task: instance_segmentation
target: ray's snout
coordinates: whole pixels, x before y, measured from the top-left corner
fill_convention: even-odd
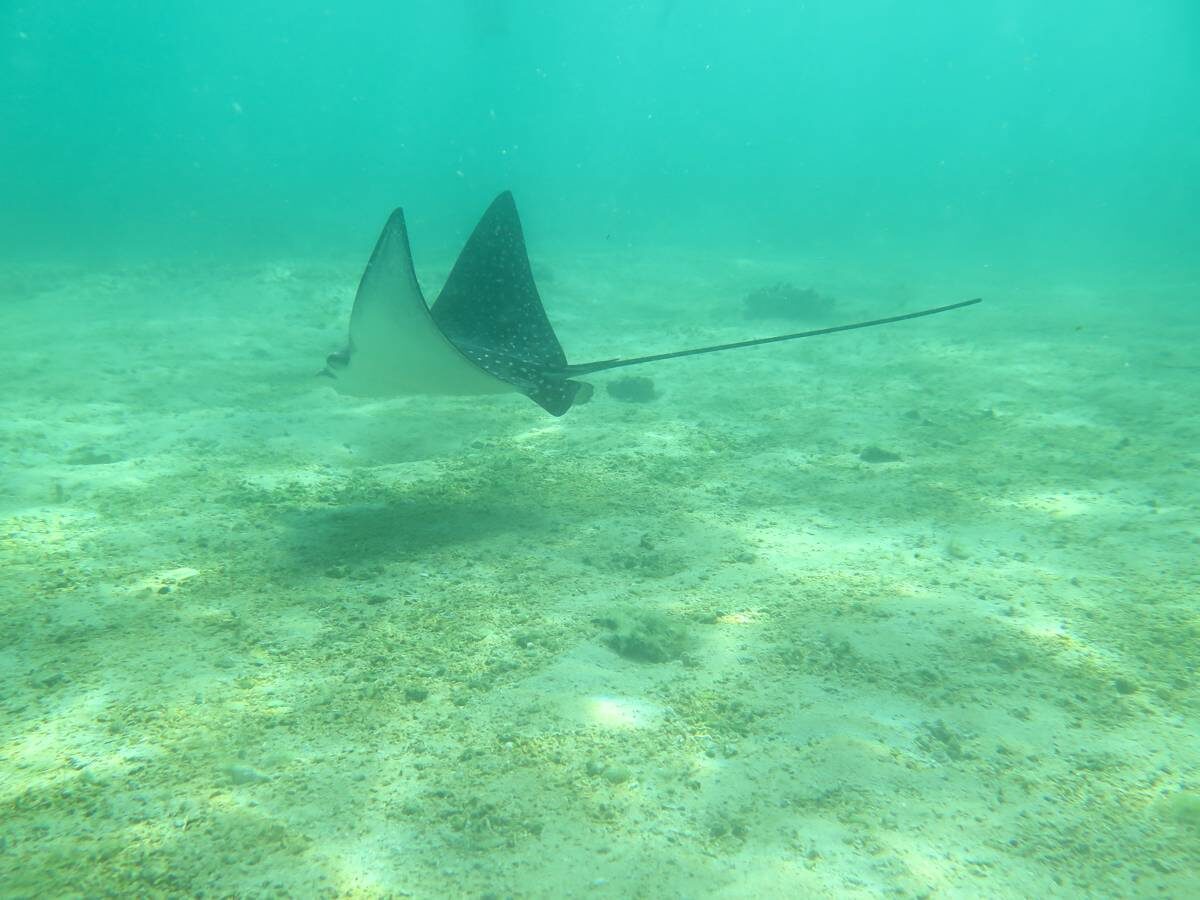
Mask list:
[[[349,364],[349,348],[327,355],[326,362],[326,367],[316,374],[320,376],[336,379],[338,372],[346,369]]]

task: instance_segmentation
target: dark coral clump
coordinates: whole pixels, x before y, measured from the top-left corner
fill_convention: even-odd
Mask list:
[[[744,309],[746,317],[750,319],[772,318],[799,321],[819,321],[829,318],[837,301],[810,288],[799,288],[788,282],[779,282],[753,291],[744,297]]]
[[[682,657],[691,642],[686,626],[672,620],[659,612],[648,610],[621,610],[610,616],[594,621],[610,631],[604,640],[608,647],[621,656],[634,661],[650,663],[661,663]]]
[[[652,378],[643,376],[625,376],[607,384],[606,388],[609,395],[622,402],[643,403],[653,401],[658,397]]]

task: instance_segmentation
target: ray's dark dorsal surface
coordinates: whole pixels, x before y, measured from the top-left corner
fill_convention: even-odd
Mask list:
[[[512,385],[554,415],[562,415],[572,406],[581,391],[590,393],[590,386],[566,379],[567,359],[545,312],[533,278],[520,222],[511,192],[503,192],[493,201],[466,243],[431,312],[434,321],[458,348],[488,373]]]
[[[775,336],[648,355],[570,365],[545,312],[533,278],[512,193],[504,192],[494,200],[469,238],[437,300],[429,307],[416,279],[403,211],[395,210],[385,226],[359,284],[351,316],[349,342],[343,350],[329,356],[323,374],[333,378],[338,392],[355,396],[380,397],[420,394],[459,395],[516,392],[526,395],[556,417],[563,415],[574,404],[591,396],[592,387],[573,378],[595,372],[665,360],[884,325],[963,308],[981,302],[976,299],[876,319]]]

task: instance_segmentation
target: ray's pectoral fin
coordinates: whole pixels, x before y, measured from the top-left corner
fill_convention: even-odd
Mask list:
[[[360,281],[350,319],[349,342],[343,350],[329,356],[325,373],[334,377],[337,390],[354,396],[383,397],[413,394],[484,394],[510,391],[513,387],[482,370],[450,341],[433,320],[416,277],[403,212],[397,208],[388,219]]]
[[[481,368],[526,395],[553,415],[560,416],[592,395],[590,386],[563,378],[559,373],[567,367],[566,356],[546,314],[532,274],[520,220],[510,191],[497,196],[472,232],[431,311],[433,319],[448,339]]]

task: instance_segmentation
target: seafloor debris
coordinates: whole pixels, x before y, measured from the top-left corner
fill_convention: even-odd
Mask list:
[[[605,643],[620,656],[640,662],[661,663],[680,658],[692,642],[685,626],[656,611],[648,610],[623,610],[593,621],[610,630],[610,634],[606,636]]]
[[[860,460],[872,464],[892,462],[897,462],[903,460],[900,454],[872,445],[865,448],[859,454]]]
[[[789,282],[780,282],[754,290],[744,297],[744,309],[746,318],[753,319],[771,318],[810,321],[826,319],[832,312],[836,303],[834,298],[821,294],[810,288],[799,288]]]
[[[607,383],[606,388],[609,395],[620,401],[635,403],[643,403],[655,400],[658,396],[652,378],[641,376],[626,376]]]

